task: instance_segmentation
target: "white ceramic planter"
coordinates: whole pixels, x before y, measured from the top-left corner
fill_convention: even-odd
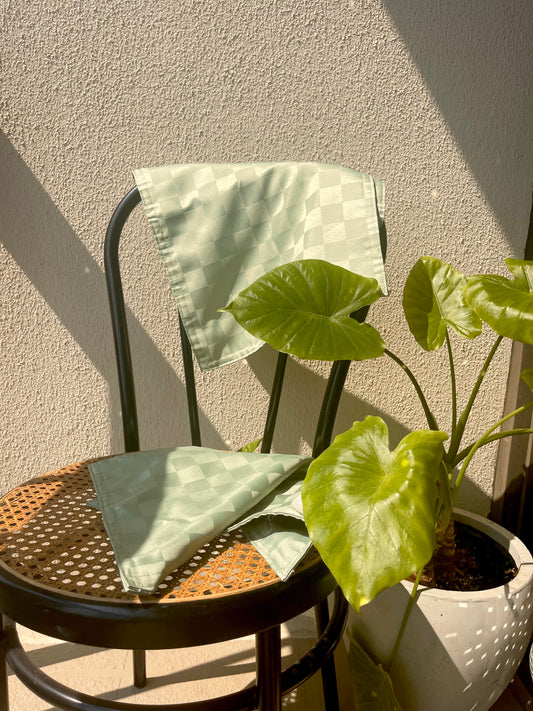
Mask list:
[[[506,585],[480,592],[458,592],[423,588],[411,613],[393,675],[393,684],[403,711],[487,711],[510,682],[525,652],[533,627],[533,558],[522,542],[503,528],[484,518],[461,510],[456,510],[455,519],[468,524],[492,537],[509,551],[519,569],[518,575]],[[349,621],[350,633],[387,668],[396,636],[412,587],[411,583],[403,582],[383,592],[372,602],[362,608],[360,615],[352,611]]]

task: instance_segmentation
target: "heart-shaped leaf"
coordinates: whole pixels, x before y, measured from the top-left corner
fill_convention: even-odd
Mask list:
[[[350,667],[356,708],[361,711],[403,711],[394,693],[391,677],[381,666],[375,663],[357,641],[348,632],[349,642],[348,662]]]
[[[403,306],[410,330],[421,347],[428,351],[441,347],[444,342],[447,326],[451,327],[460,335],[469,339],[474,338],[481,333],[482,325],[480,320],[463,298],[462,291],[466,283],[466,278],[451,266],[434,257],[421,257],[412,269],[406,281],[403,296]]]
[[[529,261],[509,258],[505,260],[505,262],[507,267],[515,279],[514,284],[518,289],[528,292],[533,292],[533,261]]]
[[[514,277],[513,281],[498,275],[478,275],[468,278],[464,293],[465,299],[479,316],[486,323],[498,334],[528,344],[533,344],[533,262],[529,261],[513,259],[507,259],[505,263]]]
[[[236,451],[243,452],[255,452],[261,443],[262,442],[262,438],[258,438],[258,439],[252,441],[246,444],[238,450]]]
[[[389,451],[387,427],[381,418],[368,416],[363,422],[355,422],[351,429],[337,437],[331,446],[310,465],[302,490],[304,518],[313,542],[352,606],[356,609],[373,599],[382,590],[388,588],[427,564],[432,555],[435,542],[435,524],[439,471],[446,434],[438,431],[422,430],[408,434],[393,452]]]
[[[376,301],[382,293],[376,280],[358,275],[325,261],[312,259],[296,261],[274,269],[241,292],[232,303],[221,311],[231,312],[240,325],[253,335],[281,351],[306,359],[333,361],[338,360],[362,360],[378,357],[383,354],[384,344],[377,330],[350,317],[354,313]]]
[[[533,391],[533,368],[529,368],[524,370],[523,370],[521,374],[521,378],[526,385]]]

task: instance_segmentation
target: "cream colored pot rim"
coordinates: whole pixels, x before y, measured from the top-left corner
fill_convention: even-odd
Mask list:
[[[469,603],[491,599],[500,598],[504,599],[519,596],[521,592],[531,586],[531,582],[533,578],[533,558],[529,550],[519,538],[503,527],[484,517],[462,509],[456,508],[454,512],[454,520],[465,523],[488,535],[502,545],[511,555],[520,571],[513,580],[504,585],[485,590],[471,592],[453,591],[430,588],[420,588],[420,594],[425,598],[429,596],[438,600],[454,600],[458,602]],[[402,581],[402,585],[410,592],[413,586],[412,582]]]

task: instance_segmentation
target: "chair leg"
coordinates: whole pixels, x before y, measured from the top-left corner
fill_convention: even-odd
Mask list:
[[[258,699],[257,711],[281,711],[281,630],[279,625],[265,631],[256,634],[256,654]]]
[[[146,654],[144,650],[133,650],[133,668],[134,686],[137,688],[144,688],[147,682],[146,671]]]
[[[339,701],[335,665],[334,657],[332,654],[326,661],[321,669],[322,682],[325,707],[326,711],[339,711]],[[329,613],[327,598],[319,604],[315,606],[315,615],[317,630],[319,637],[324,631],[329,621]]]
[[[9,711],[8,681],[8,676],[7,665],[3,649],[0,648],[0,711]],[[3,637],[4,631],[4,619],[2,615],[0,615],[0,629],[1,637]]]

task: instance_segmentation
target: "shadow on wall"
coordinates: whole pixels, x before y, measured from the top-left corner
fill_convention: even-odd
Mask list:
[[[513,255],[522,256],[526,237],[530,195],[531,139],[531,92],[527,92],[531,63],[533,56],[529,37],[533,28],[533,5],[527,0],[513,3],[455,2],[452,9],[450,3],[432,3],[425,0],[384,0],[384,5],[409,49],[411,56],[444,116],[454,137],[510,243]],[[523,214],[515,214],[511,208],[520,204],[519,194],[523,194]]]
[[[102,411],[102,417],[110,417],[110,452],[123,452],[123,443],[116,369],[104,273],[4,134],[0,132],[0,158],[4,177],[2,181],[2,239],[4,246],[108,384],[110,392],[109,403],[110,413]],[[134,360],[139,373],[151,372],[151,378],[138,378],[137,397],[142,404],[139,408],[141,442],[144,447],[155,447],[178,441],[176,436],[186,432],[187,422],[185,415],[177,422],[160,421],[161,403],[169,400],[173,403],[185,402],[185,389],[173,370],[136,318],[128,309],[128,315]],[[179,412],[175,404],[171,411]],[[149,388],[150,397],[144,396]],[[104,234],[102,230],[102,254]],[[217,437],[213,430],[210,436]]]
[[[321,401],[326,385],[326,377],[304,366],[302,361],[291,358],[288,363],[285,383],[273,445],[276,452],[296,452],[304,441],[310,452],[314,436],[314,427],[318,419]],[[360,421],[369,415],[381,417],[387,424],[390,438],[389,445],[392,450],[411,431],[387,413],[349,392],[345,391],[340,402],[332,438],[349,429],[355,421]],[[490,508],[491,501],[488,495],[469,479],[465,478],[462,484],[456,505],[485,515]],[[274,368],[274,353],[267,347],[259,350],[248,358],[249,363],[256,376],[262,383],[265,389],[270,388],[270,378]],[[352,374],[357,372],[358,362],[353,362],[350,367]]]
[[[0,154],[5,175],[2,211],[4,245],[108,384],[110,389],[110,452],[123,452],[123,444],[116,370],[103,271],[84,246],[45,191],[4,135],[0,133]],[[149,448],[170,445],[188,440],[186,415],[178,405],[185,402],[185,392],[182,383],[135,316],[128,312],[134,360],[138,376],[137,389],[142,447]],[[296,360],[291,358],[273,448],[279,452],[296,452],[305,442],[310,448],[326,382],[323,375],[312,371]],[[392,447],[407,433],[406,429],[381,411],[349,393],[343,393],[334,433],[348,429],[354,421],[369,414],[382,416],[389,424]],[[251,368],[265,389],[269,392],[275,365],[275,355],[269,348],[262,348],[248,359]],[[224,443],[204,412],[200,413],[203,438],[208,446],[224,448]],[[473,483],[465,482],[462,491],[465,499],[479,502],[481,493]],[[161,411],[172,413],[173,418],[161,418]]]

